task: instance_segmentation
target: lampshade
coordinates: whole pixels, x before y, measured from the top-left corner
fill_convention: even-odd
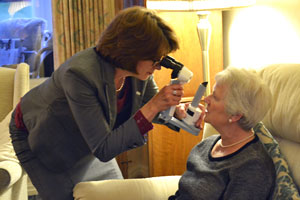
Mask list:
[[[210,76],[209,55],[209,48],[211,33],[212,29],[208,17],[210,13],[209,10],[226,10],[234,8],[246,7],[247,6],[254,5],[256,1],[254,0],[181,0],[173,1],[163,0],[165,1],[157,0],[148,0],[146,3],[147,8],[164,11],[196,11],[199,18],[199,21],[196,27],[201,48],[202,58],[203,77],[203,81],[208,82],[206,91],[205,96],[209,95],[211,92]]]
[[[179,10],[191,11],[212,10],[225,10],[234,8],[250,6],[250,5],[254,5],[256,1],[254,0],[183,0],[179,1],[157,0],[147,0],[147,8],[159,10]]]

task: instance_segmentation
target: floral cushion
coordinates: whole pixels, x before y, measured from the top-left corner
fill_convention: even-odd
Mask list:
[[[255,126],[254,130],[256,134],[264,145],[265,148],[269,154],[271,156],[275,166],[276,174],[276,183],[273,196],[273,199],[282,199],[287,200],[292,199],[290,200],[300,199],[300,196],[296,186],[291,175],[288,165],[285,159],[281,153],[278,143],[264,125],[263,123],[259,123]]]

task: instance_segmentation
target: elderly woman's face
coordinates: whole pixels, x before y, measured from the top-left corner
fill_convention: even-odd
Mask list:
[[[223,85],[215,84],[213,89],[213,93],[204,99],[207,105],[207,109],[204,121],[211,124],[216,127],[222,126],[223,124],[228,123],[228,119],[229,117],[227,113],[225,111],[225,97],[227,89],[227,87]]]

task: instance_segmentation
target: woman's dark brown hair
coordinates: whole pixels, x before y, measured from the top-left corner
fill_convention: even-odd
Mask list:
[[[168,25],[158,16],[152,11],[143,7],[134,6],[123,10],[118,14],[104,31],[101,36],[95,48],[106,58],[112,61],[117,67],[136,73],[136,66],[138,61],[143,60],[159,60],[161,56],[165,55],[178,49],[179,45],[175,34],[171,27]]]

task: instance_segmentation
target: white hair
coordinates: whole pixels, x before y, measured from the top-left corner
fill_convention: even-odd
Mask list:
[[[225,95],[225,110],[227,114],[232,115],[242,115],[241,119],[238,122],[241,127],[245,130],[249,130],[255,126],[259,121],[261,121],[269,109],[271,105],[271,93],[268,87],[258,75],[254,70],[239,69],[232,67],[227,67],[226,69],[218,73],[215,77],[216,83],[227,87],[227,91]]]

